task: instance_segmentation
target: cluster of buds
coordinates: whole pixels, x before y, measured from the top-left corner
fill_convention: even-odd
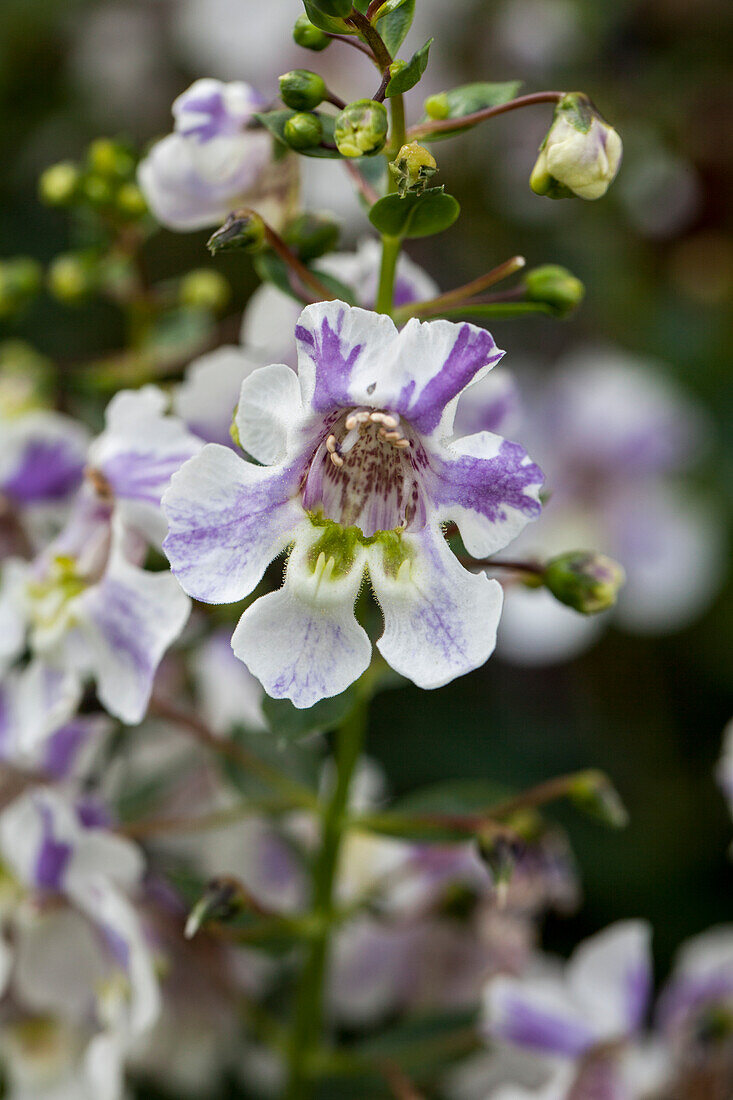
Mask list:
[[[48,206],[92,208],[123,221],[139,221],[147,212],[147,203],[135,180],[137,161],[131,150],[121,142],[101,137],[90,144],[84,162],[80,164],[64,161],[51,166],[42,173],[39,182],[39,196]]]

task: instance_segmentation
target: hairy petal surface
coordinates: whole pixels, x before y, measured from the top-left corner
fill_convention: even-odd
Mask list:
[[[322,553],[312,562],[313,549],[320,531],[303,527],[288,563],[283,589],[262,597],[246,610],[235,631],[232,641],[234,652],[260,681],[270,696],[290,699],[297,708],[308,708],[323,698],[340,694],[369,667],[372,645],[366,633],[355,619],[354,606],[366,564],[366,553],[358,546],[346,571],[335,567],[334,560]]]
[[[397,568],[379,543],[369,548],[369,568],[372,585],[384,615],[385,631],[376,646],[393,668],[423,688],[437,688],[483,664],[493,651],[502,603],[502,590],[499,582],[466,571],[452,553],[440,531],[427,527],[419,534],[402,536],[402,543],[407,557]]]
[[[296,467],[263,469],[245,461],[231,450],[216,444],[209,444],[175,474],[163,499],[163,508],[169,522],[169,533],[163,544],[173,572],[186,592],[197,599],[210,603],[231,603],[243,598],[256,586],[268,564],[292,541],[293,531],[303,516],[302,506],[293,498],[299,484],[299,471]]]

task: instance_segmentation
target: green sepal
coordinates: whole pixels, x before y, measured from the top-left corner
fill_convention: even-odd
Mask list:
[[[279,143],[287,148],[292,149],[284,135],[284,128],[289,119],[300,112],[288,109],[280,109],[274,111],[258,113],[254,116],[263,126],[267,128]],[[300,155],[321,158],[339,159],[340,155],[336,149],[325,149],[319,146],[315,146],[310,148],[294,150]],[[321,121],[323,133],[321,138],[324,142],[333,144],[334,117],[330,115],[314,112]]]
[[[412,57],[409,62],[394,75],[386,86],[385,95],[390,97],[407,92],[419,82],[427,67],[429,51],[434,40],[432,36]]]
[[[325,732],[341,724],[357,703],[357,692],[351,687],[338,696],[324,699],[307,709],[297,709],[288,699],[275,699],[265,695],[263,706],[263,712],[275,737],[282,737],[289,741],[294,741],[316,731]]]
[[[409,193],[402,197],[396,194],[388,195],[377,201],[372,207],[369,214],[370,221],[380,233],[387,236],[413,238],[437,234],[449,228],[459,216],[460,206],[455,198],[447,194],[442,186],[425,190],[422,194]]]
[[[302,304],[301,300],[293,289],[288,276],[288,269],[284,260],[275,253],[269,250],[257,254],[253,259],[253,265],[257,274],[262,282],[272,283],[278,290]],[[314,266],[308,265],[315,275],[340,299],[351,305],[357,305],[356,297],[352,289],[331,275],[319,270]]]
[[[501,105],[515,98],[522,85],[522,81],[496,82],[478,82],[460,86],[443,93],[440,98],[443,102],[444,113],[440,114],[442,118],[458,120],[475,112]],[[428,141],[442,140],[464,131],[469,127],[457,124],[456,128],[425,135],[421,140]],[[426,115],[421,122],[431,122],[430,118]]]
[[[391,55],[395,55],[405,38],[413,21],[415,8],[415,0],[387,0],[375,15],[373,21]]]

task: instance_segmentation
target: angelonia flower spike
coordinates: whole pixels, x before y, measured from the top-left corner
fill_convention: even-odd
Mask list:
[[[542,920],[574,912],[582,895],[569,835],[544,812],[557,799],[613,828],[629,816],[608,775],[590,767],[524,789],[483,774],[393,796],[369,715],[378,692],[401,688],[377,713],[395,745],[419,691],[450,686],[451,722],[425,730],[429,773],[452,752],[472,706],[483,738],[489,657],[504,706],[502,659],[557,663],[614,621],[647,632],[691,621],[715,586],[721,540],[699,496],[682,508],[675,478],[690,469],[707,422],[637,364],[589,349],[577,370],[543,369],[542,384],[522,379],[517,326],[571,316],[585,297],[581,281],[528,240],[528,256],[496,254],[492,238],[441,259],[441,242],[462,212],[449,187],[458,155],[441,158],[442,142],[516,111],[545,112],[547,132],[534,169],[528,156],[526,197],[601,199],[619,170],[622,140],[583,92],[527,90],[514,80],[451,86],[416,105],[420,80],[444,44],[430,40],[402,49],[414,18],[464,20],[469,0],[432,8],[430,0],[306,0],[269,81],[248,73],[248,4],[186,0],[174,18],[230,36],[236,54],[176,93],[170,133],[143,147],[99,137],[79,160],[51,165],[40,178],[40,200],[68,216],[69,248],[43,267],[28,256],[0,261],[0,319],[12,327],[47,289],[70,329],[92,304],[124,342],[96,346],[94,320],[77,346],[93,349],[79,362],[59,347],[57,361],[15,337],[0,341],[0,1093],[9,1100],[139,1100],[143,1097],[406,1100],[723,1100],[733,1096],[733,935],[723,927],[686,946],[655,1010],[650,927],[633,913],[591,936],[564,962],[541,952]],[[725,799],[732,799],[730,735],[717,773]],[[433,238],[424,270],[408,252],[417,238]],[[463,265],[465,282],[449,288],[445,272]],[[200,246],[193,271],[179,260]],[[518,768],[526,730],[515,729]],[[268,29],[275,2],[256,16]]]

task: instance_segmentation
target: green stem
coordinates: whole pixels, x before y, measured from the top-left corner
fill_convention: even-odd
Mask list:
[[[376,312],[392,315],[394,300],[394,289],[397,264],[402,243],[401,238],[382,235],[382,257],[377,296],[375,306]],[[395,156],[399,150],[405,143],[405,112],[403,95],[398,95],[391,98],[392,123],[389,147],[389,151],[386,155],[388,160]],[[388,175],[388,193],[395,193],[398,187],[390,172]]]
[[[333,792],[323,810],[321,844],[313,869],[313,927],[307,956],[296,993],[295,1014],[289,1050],[289,1078],[284,1100],[308,1100],[314,1088],[309,1065],[312,1054],[320,1048],[323,1014],[324,984],[329,953],[331,932],[335,917],[334,886],[346,821],[350,786],[362,746],[366,728],[367,712],[366,699],[363,695],[337,733],[336,756],[337,772]]]

